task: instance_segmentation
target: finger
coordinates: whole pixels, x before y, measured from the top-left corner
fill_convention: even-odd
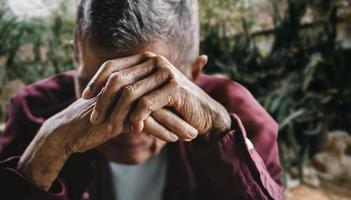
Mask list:
[[[123,90],[121,96],[118,100],[118,102],[112,114],[111,113],[110,124],[113,126],[119,127],[125,123],[135,101],[144,95],[159,87],[165,83],[168,79],[168,74],[162,70],[160,70],[150,76],[135,83],[127,86]],[[143,127],[139,126],[139,127],[135,133],[140,133]]]
[[[84,134],[80,135],[74,142],[73,145],[68,144],[66,148],[69,147],[66,151],[75,152],[84,152],[88,150],[96,147],[110,139],[111,138],[107,137],[106,130],[107,129],[103,128],[108,126],[91,126],[89,130]]]
[[[102,65],[94,76],[87,85],[83,92],[82,97],[86,99],[92,98],[94,96],[100,91],[102,87],[106,82],[108,78],[112,72],[117,72],[124,69],[134,66],[141,63],[154,56],[156,55],[150,52],[145,52],[147,53],[138,54],[133,56],[107,61]]]
[[[104,88],[101,93],[98,97],[97,101],[91,116],[91,123],[100,123],[105,120],[109,110],[116,101],[123,87],[136,82],[142,79],[146,76],[150,74],[153,70],[155,68],[153,62],[150,60],[144,63],[143,63],[131,68],[125,69],[121,71],[112,73],[109,78]]]
[[[150,116],[145,121],[145,127],[144,131],[155,137],[156,137],[167,142],[175,142],[179,139],[177,135],[158,123],[154,118]]]
[[[107,123],[106,123],[98,125],[92,126],[91,126],[88,131],[84,134],[80,135],[73,143],[75,145],[68,144],[66,147],[66,151],[75,152],[84,152],[90,149],[96,148],[97,147],[110,139],[119,135],[123,133],[126,133],[130,131],[126,126],[123,131],[117,135],[108,135],[106,130],[107,126]]]
[[[155,120],[171,131],[175,133],[180,139],[188,141],[193,139],[197,137],[198,133],[198,131],[193,127],[174,113],[166,109],[163,108],[159,110],[152,113],[151,116],[155,118]]]
[[[139,130],[142,128],[140,126],[144,120],[153,112],[158,110],[166,106],[172,105],[175,101],[176,102],[179,97],[175,95],[176,91],[172,85],[173,84],[167,84],[161,88],[157,89],[150,93],[140,98],[136,105],[135,109],[131,112],[130,117],[130,121],[134,128],[134,129]]]

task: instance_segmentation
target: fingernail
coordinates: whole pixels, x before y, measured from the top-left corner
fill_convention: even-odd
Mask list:
[[[177,141],[179,139],[177,135],[170,133],[169,136],[172,141]]]
[[[107,131],[108,136],[112,136],[113,126],[111,125],[109,125]]]
[[[91,89],[89,86],[85,88],[82,94],[82,97],[85,98],[89,98],[89,94],[90,94]]]
[[[95,110],[94,110],[91,116],[91,121],[94,123],[98,123],[99,115],[97,111]]]
[[[193,138],[197,137],[198,133],[197,130],[191,130],[190,132],[189,130],[189,135]]]

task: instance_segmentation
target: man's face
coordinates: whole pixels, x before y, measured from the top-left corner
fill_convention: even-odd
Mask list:
[[[136,135],[126,132],[117,137],[110,140],[99,147],[98,151],[102,153],[108,160],[115,162],[127,164],[139,164],[158,154],[163,149],[166,144],[165,142],[143,132],[142,134]],[[75,84],[77,97],[80,97],[86,85],[105,61],[118,58],[121,58],[146,51],[151,51],[167,57],[168,48],[161,44],[159,44],[138,50],[133,52],[129,52],[123,55],[116,53],[96,48],[81,40],[75,42],[76,56],[78,66],[76,76]]]

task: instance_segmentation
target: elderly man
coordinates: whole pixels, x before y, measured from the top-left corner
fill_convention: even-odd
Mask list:
[[[199,35],[198,6],[196,0],[82,0],[79,4],[74,48],[77,65],[76,70],[51,77],[28,86],[13,99],[4,137],[0,137],[0,199],[31,199],[60,200],[93,199],[104,200],[215,199],[283,199],[280,167],[277,149],[277,124],[256,101],[244,87],[232,81],[201,74],[202,68],[207,64],[207,56],[199,56]]]

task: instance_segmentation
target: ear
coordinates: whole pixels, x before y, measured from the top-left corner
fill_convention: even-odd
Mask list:
[[[192,65],[191,69],[192,69],[191,73],[192,77],[191,76],[192,80],[196,80],[202,71],[204,67],[207,63],[208,62],[208,58],[207,55],[202,55],[198,57],[197,58],[193,64]]]

